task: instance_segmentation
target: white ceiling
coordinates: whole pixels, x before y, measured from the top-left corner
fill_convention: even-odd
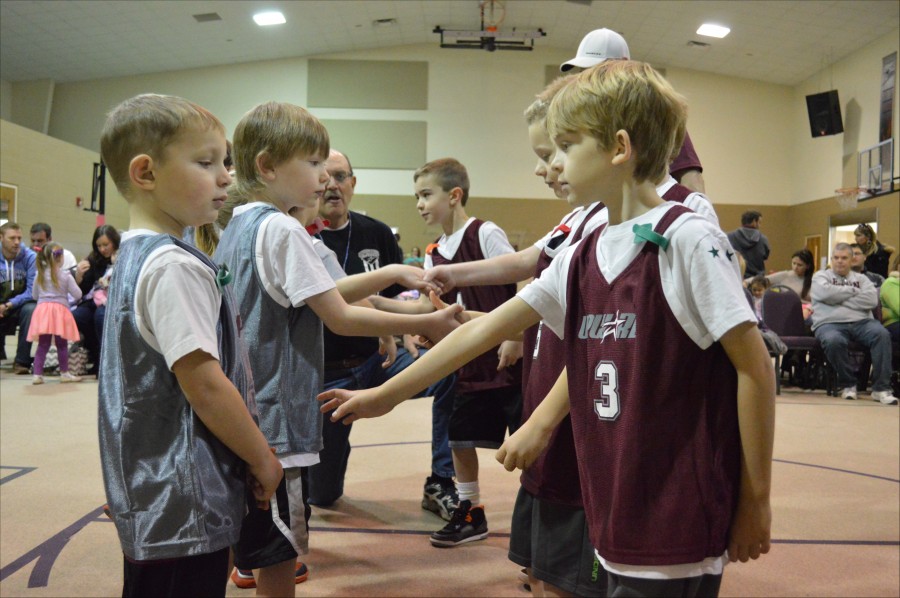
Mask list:
[[[422,43],[439,44],[439,36],[431,32],[437,24],[446,29],[480,29],[479,0],[267,0],[263,1],[165,0],[1,0],[0,5],[0,79],[11,82],[45,79],[70,82],[236,63]],[[535,45],[575,50],[581,38],[592,29],[607,27],[621,32],[630,45],[632,57],[661,66],[679,67],[793,86],[900,26],[900,3],[896,0],[731,0],[687,1],[665,0],[506,0],[506,16],[499,29],[543,30],[548,34]],[[253,12],[279,8],[287,17],[286,25],[260,28],[251,19]],[[698,25],[710,21],[731,27],[731,35],[721,40],[697,36]],[[191,15],[216,12],[223,20],[199,23]],[[394,27],[374,27],[374,19],[397,19]],[[704,50],[687,47],[690,39],[712,44]]]

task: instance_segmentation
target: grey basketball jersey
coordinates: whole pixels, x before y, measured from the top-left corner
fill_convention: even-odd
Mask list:
[[[233,218],[223,233],[215,255],[215,262],[227,264],[234,276],[233,287],[239,312],[243,320],[243,336],[249,348],[251,368],[255,383],[260,429],[278,455],[294,453],[316,453],[322,449],[322,417],[316,397],[322,389],[323,351],[323,332],[321,320],[310,307],[283,307],[265,291],[256,263],[255,250],[259,228],[265,219],[279,212],[272,206],[258,206],[241,213]]]
[[[166,234],[138,236],[122,244],[110,286],[104,330],[99,387],[99,430],[101,459],[106,495],[124,552],[131,559],[143,561],[192,556],[216,551],[237,542],[245,509],[244,467],[242,461],[208,430],[191,408],[173,373],[169,369],[163,356],[142,338],[134,309],[138,277],[147,258],[154,250],[172,243],[186,250],[216,273],[217,269],[203,253]],[[222,299],[217,328],[221,366],[253,410],[253,384],[239,338],[237,317],[227,286]]]

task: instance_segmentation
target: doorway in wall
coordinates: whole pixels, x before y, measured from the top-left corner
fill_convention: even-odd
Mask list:
[[[822,239],[822,235],[805,236],[805,248],[811,252],[813,257],[813,267],[818,268],[822,254],[822,246],[821,248]]]
[[[0,182],[0,225],[9,221],[16,222],[16,208],[17,186]]]
[[[851,244],[856,242],[854,232],[857,226],[862,223],[869,224],[877,234],[878,230],[878,208],[862,208],[838,214],[834,214],[829,217],[829,243],[820,256],[819,261],[819,267],[824,268],[829,259],[834,245],[841,242]]]

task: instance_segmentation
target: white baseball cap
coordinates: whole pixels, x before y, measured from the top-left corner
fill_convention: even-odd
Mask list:
[[[627,43],[621,35],[607,28],[602,28],[591,32],[584,37],[579,46],[575,57],[559,66],[564,73],[574,67],[589,68],[610,59],[631,59]]]

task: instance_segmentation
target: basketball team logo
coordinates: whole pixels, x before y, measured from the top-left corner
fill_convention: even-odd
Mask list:
[[[622,313],[618,311],[614,314],[588,314],[583,317],[578,336],[579,339],[599,339],[602,344],[608,337],[612,337],[614,341],[636,338],[636,313]]]

